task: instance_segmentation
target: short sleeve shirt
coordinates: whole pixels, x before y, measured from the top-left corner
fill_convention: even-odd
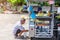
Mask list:
[[[13,34],[17,34],[16,33],[18,29],[23,30],[24,30],[24,28],[21,24],[19,20],[14,26],[13,33]]]

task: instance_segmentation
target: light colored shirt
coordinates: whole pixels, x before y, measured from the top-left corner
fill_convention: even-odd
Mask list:
[[[14,25],[13,34],[17,34],[16,33],[18,29],[23,30],[25,30],[23,26],[22,26],[20,21],[19,21]]]
[[[44,14],[42,13],[38,13],[37,16],[44,16]]]

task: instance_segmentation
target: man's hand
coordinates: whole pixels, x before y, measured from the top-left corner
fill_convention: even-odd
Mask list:
[[[18,36],[22,36],[20,35],[24,32],[28,32],[28,30],[22,30],[19,34],[18,32]]]

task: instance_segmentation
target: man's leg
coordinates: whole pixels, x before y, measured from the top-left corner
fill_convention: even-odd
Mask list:
[[[17,39],[24,39],[24,36],[18,35],[19,34],[23,34],[19,32],[22,32],[20,31],[22,30],[18,29],[15,36],[16,36]]]
[[[18,33],[22,32],[21,31],[19,28],[16,32],[15,37],[16,39],[18,37]]]

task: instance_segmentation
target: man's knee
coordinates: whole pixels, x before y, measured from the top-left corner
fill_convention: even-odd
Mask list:
[[[15,36],[18,36],[18,33],[22,32],[21,31],[19,28],[16,32]]]

